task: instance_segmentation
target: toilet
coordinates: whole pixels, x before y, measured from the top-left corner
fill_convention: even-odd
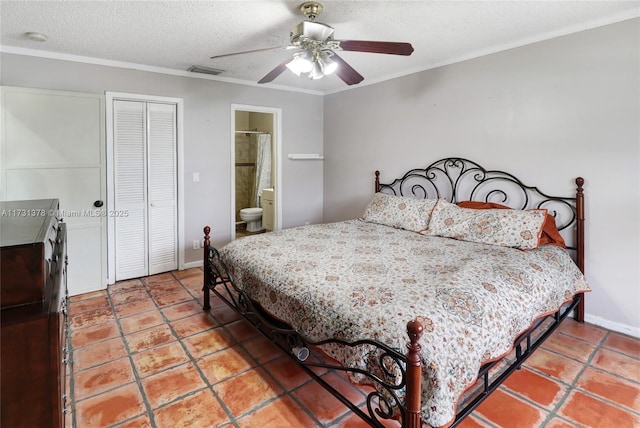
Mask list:
[[[240,218],[247,223],[246,228],[247,232],[257,232],[262,230],[262,222],[263,208],[245,208],[240,210]]]

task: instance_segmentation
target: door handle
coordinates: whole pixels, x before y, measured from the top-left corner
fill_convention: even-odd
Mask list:
[[[98,208],[103,206],[104,204],[102,200],[97,200],[92,204],[95,205],[93,206]]]

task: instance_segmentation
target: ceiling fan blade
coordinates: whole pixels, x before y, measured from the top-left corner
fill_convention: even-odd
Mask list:
[[[357,84],[364,80],[364,77],[361,75],[343,59],[335,53],[330,58],[337,63],[338,63],[338,67],[335,73],[341,79],[348,85],[352,85]]]
[[[409,56],[415,50],[410,43],[400,42],[367,41],[361,40],[337,40],[344,51],[353,51],[373,53],[389,54]]]
[[[227,54],[223,54],[210,57],[210,59],[214,59],[219,58],[244,54],[251,53],[266,51],[291,48],[289,47],[291,46],[277,46],[279,47],[274,47],[266,48],[251,50],[232,53]]]
[[[293,61],[293,56],[277,66],[261,79],[258,83],[261,84],[267,83],[272,81],[277,77],[283,72],[285,71],[287,67],[286,67],[289,62]]]

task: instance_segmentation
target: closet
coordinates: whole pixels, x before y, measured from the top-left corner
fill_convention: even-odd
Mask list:
[[[178,259],[177,208],[177,108],[176,104],[113,99],[113,185],[114,191],[113,208],[108,214],[113,217],[115,248],[115,281],[145,276],[177,269]]]

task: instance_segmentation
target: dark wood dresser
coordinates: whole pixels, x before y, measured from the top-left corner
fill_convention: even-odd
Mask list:
[[[57,199],[0,202],[0,293],[1,339],[0,394],[1,404],[0,423],[2,427],[65,427],[66,390],[67,319],[66,312],[67,287],[66,282],[66,226],[59,217],[59,203]]]

